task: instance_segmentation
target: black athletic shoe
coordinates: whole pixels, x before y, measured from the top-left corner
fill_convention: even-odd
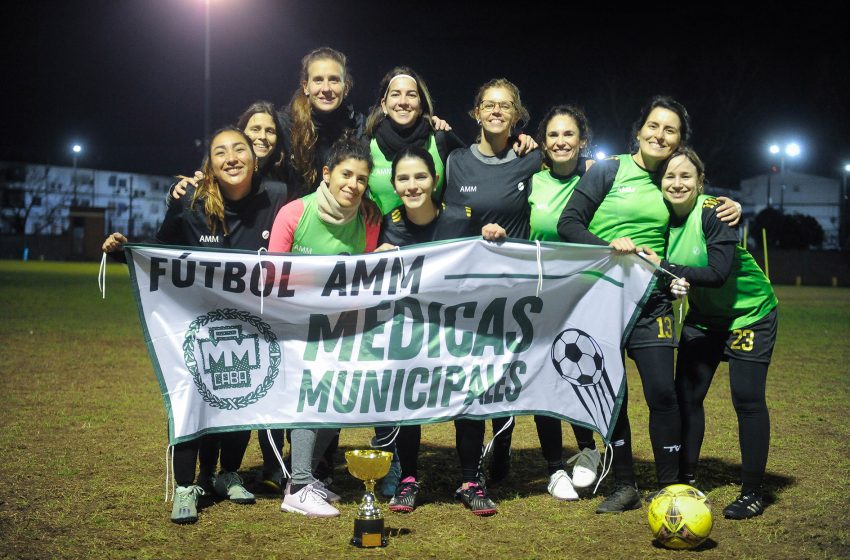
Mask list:
[[[389,503],[389,509],[395,512],[408,513],[413,511],[416,506],[415,502],[419,489],[419,485],[413,477],[409,477],[398,484],[396,491]]]
[[[488,496],[487,491],[485,486],[475,483],[471,483],[467,489],[461,489],[459,495],[463,504],[472,511],[472,513],[478,516],[489,516],[497,513],[497,509],[496,505]]]
[[[596,513],[619,513],[630,510],[639,509],[641,506],[641,498],[635,485],[626,483],[614,483],[616,484],[612,492],[597,508]]]
[[[754,491],[739,495],[737,499],[723,510],[723,515],[728,519],[737,519],[735,520],[748,519],[760,515],[764,512],[765,503],[762,495]]]
[[[647,504],[651,503],[658,495],[661,491],[660,489],[649,493],[645,496],[644,501]]]

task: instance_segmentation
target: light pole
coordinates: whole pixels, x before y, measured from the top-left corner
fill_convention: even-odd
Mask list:
[[[780,161],[780,169],[782,184],[781,183],[780,206],[780,211],[784,210],[784,194],[786,187],[786,181],[785,158],[787,156],[793,158],[798,157],[802,151],[800,145],[795,142],[786,143],[784,150],[777,144],[771,144],[768,151],[774,156],[779,155]],[[772,203],[771,196],[771,174],[769,174],[767,188],[767,206],[770,207]]]
[[[82,146],[79,144],[74,144],[71,149],[72,153],[73,169],[72,179],[73,187],[73,192],[72,205],[76,206],[78,204],[77,197],[78,184],[77,175],[77,167],[78,157],[82,150]]]
[[[842,186],[840,197],[839,212],[839,249],[847,249],[846,245],[848,233],[848,211],[850,211],[850,204],[848,204],[847,182],[850,171],[850,163],[846,163],[843,167]]]
[[[202,142],[207,142],[210,132],[210,113],[211,69],[210,55],[211,39],[211,0],[205,0],[205,29],[204,52],[204,134]]]

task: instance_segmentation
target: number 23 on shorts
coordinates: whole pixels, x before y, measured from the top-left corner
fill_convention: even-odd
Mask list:
[[[753,350],[754,344],[754,332],[749,329],[733,329],[732,334],[735,338],[730,347],[733,350],[739,350],[749,352]]]

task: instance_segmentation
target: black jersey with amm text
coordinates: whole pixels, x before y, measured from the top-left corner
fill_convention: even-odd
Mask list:
[[[482,224],[497,223],[505,229],[509,238],[529,239],[529,178],[541,169],[541,157],[538,149],[522,157],[517,157],[511,146],[497,156],[483,156],[476,145],[467,148],[459,149],[450,154],[447,164],[447,180],[444,192],[444,199],[448,205],[469,206]]]
[[[433,221],[423,226],[417,225],[409,220],[402,206],[397,207],[384,217],[378,244],[389,243],[399,247],[434,241],[441,241],[481,235],[481,223],[473,217],[470,207],[443,205],[441,211]]]
[[[178,200],[170,200],[166,215],[155,237],[155,241],[160,244],[252,250],[268,247],[271,228],[278,211],[287,201],[287,188],[285,184],[264,178],[259,184],[255,184],[247,196],[237,201],[224,199],[225,219],[228,229],[228,235],[224,234],[219,223],[214,233],[210,230],[204,211],[204,201],[201,197],[192,205],[194,187],[189,186],[185,195]]]

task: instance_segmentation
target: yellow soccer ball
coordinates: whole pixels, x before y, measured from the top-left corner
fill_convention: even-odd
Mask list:
[[[690,486],[682,484],[676,484],[664,488],[656,495],[649,505],[648,510],[648,521],[653,534],[658,542],[666,548],[675,549],[689,549],[700,545],[710,534],[713,524],[713,520],[706,496],[700,491]]]

